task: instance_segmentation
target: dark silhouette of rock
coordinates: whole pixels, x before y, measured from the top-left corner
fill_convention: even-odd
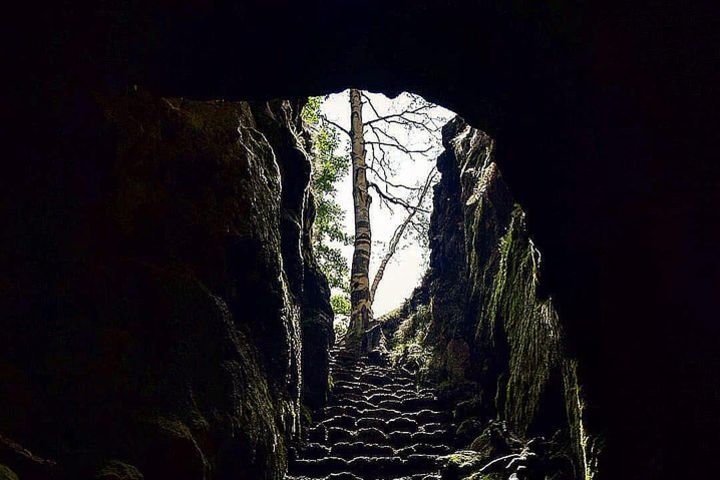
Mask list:
[[[37,253],[36,268],[25,270],[23,295],[6,310],[3,332],[9,344],[0,357],[3,372],[27,372],[1,385],[0,428],[4,435],[58,463],[49,473],[59,478],[278,478],[286,469],[286,448],[298,435],[303,382],[307,404],[321,407],[327,396],[328,347],[333,338],[327,285],[313,258],[309,240],[311,198],[307,192],[310,170],[297,102],[281,101],[266,103],[199,102],[153,96],[143,90],[84,96],[84,119],[96,132],[75,145],[71,161],[46,166],[42,177],[52,178],[51,195],[30,200],[46,219],[44,231],[28,232],[28,246]],[[22,460],[1,458],[26,478]],[[300,369],[303,361],[314,368]]]
[[[207,99],[286,98],[337,91],[351,85],[391,94],[409,89],[454,110],[497,140],[499,164],[518,201],[527,209],[532,235],[545,260],[542,290],[553,295],[586,387],[588,427],[606,430],[608,441],[599,465],[607,478],[701,478],[716,474],[712,462],[688,462],[687,458],[711,458],[718,450],[719,325],[716,319],[720,306],[720,258],[717,254],[720,163],[717,159],[716,1],[511,2],[376,0],[357,2],[273,2],[220,0],[213,2],[77,2],[13,3],[3,35],[5,50],[4,144],[0,194],[3,234],[0,238],[0,324],[8,349],[32,350],[38,335],[72,336],[53,321],[62,310],[86,317],[80,302],[55,294],[60,286],[102,284],[99,274],[87,274],[83,283],[69,266],[94,256],[65,255],[104,231],[94,227],[75,237],[68,233],[102,211],[91,208],[106,190],[111,171],[102,159],[114,158],[114,141],[105,139],[106,124],[87,97],[93,93],[141,85],[162,96]],[[28,425],[21,443],[40,456],[54,450],[53,421],[39,429],[36,418],[62,418],[71,431],[81,405],[33,412],[17,406],[41,401],[44,392],[29,385],[42,384],[61,399],[77,377],[48,385],[44,357],[54,353],[42,350],[21,369],[2,363],[2,410],[15,412],[15,423]],[[30,333],[20,338],[12,334],[19,324]],[[113,246],[113,235],[92,244]],[[83,351],[84,340],[69,350]],[[3,424],[3,434],[17,431]],[[627,458],[637,465],[629,473]]]

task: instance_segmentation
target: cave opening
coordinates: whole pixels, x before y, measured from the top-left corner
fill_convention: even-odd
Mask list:
[[[11,443],[34,452],[29,460],[12,447],[3,459],[13,471],[32,478],[124,474],[159,479],[169,471],[165,459],[173,458],[172,473],[178,478],[279,478],[363,478],[459,478],[475,475],[514,475],[518,478],[583,478],[589,471],[592,440],[583,425],[583,405],[574,361],[564,354],[561,325],[550,298],[538,295],[542,257],[533,242],[525,213],[514,198],[495,161],[496,141],[454,114],[412,93],[388,97],[358,89],[368,136],[362,139],[367,170],[365,191],[378,199],[369,218],[379,222],[375,238],[390,247],[375,258],[388,277],[377,287],[379,266],[364,272],[373,296],[389,284],[396,299],[362,325],[358,349],[348,341],[352,323],[342,327],[331,289],[348,282],[357,248],[357,220],[342,227],[342,210],[356,209],[356,170],[351,134],[347,150],[327,126],[349,134],[352,129],[352,89],[337,94],[349,110],[338,113],[330,98],[306,97],[265,101],[208,101],[162,96],[133,86],[87,96],[80,112],[90,131],[78,176],[60,184],[68,203],[42,200],[38,208],[54,208],[53,220],[68,208],[80,222],[54,225],[62,254],[34,273],[45,279],[44,268],[57,270],[57,282],[31,292],[41,302],[21,302],[13,314],[30,320],[26,328],[9,331],[11,345],[42,344],[45,353],[39,366],[31,350],[10,348],[3,357],[19,371],[40,369],[46,384],[17,377],[9,411],[1,419]],[[403,257],[404,226],[418,246],[413,256]],[[339,256],[346,269],[338,268],[333,247],[354,249]],[[415,268],[393,273],[393,257]],[[65,418],[80,405],[87,411],[68,424]],[[402,159],[379,147],[390,145]],[[391,127],[383,132],[374,129],[383,122]],[[227,422],[238,426],[229,436]]]
[[[329,356],[333,338],[331,292],[313,256],[307,184],[312,181],[300,119],[303,99],[352,86],[392,97],[409,90],[460,114],[477,132],[458,125],[459,143],[443,155],[448,202],[432,214],[444,219],[433,276],[395,315],[399,327],[386,334],[390,351],[400,344],[421,372],[423,357],[432,357],[440,373],[437,389],[473,392],[470,404],[459,399],[452,407],[470,421],[457,434],[475,435],[474,416],[485,429],[448,461],[446,476],[462,476],[484,450],[553,459],[575,478],[703,478],[717,474],[711,459],[718,452],[720,363],[718,222],[717,95],[713,42],[717,6],[709,2],[561,2],[395,1],[262,3],[219,0],[215,2],[97,2],[80,5],[21,3],[3,33],[9,46],[0,201],[0,300],[4,346],[0,354],[0,477],[40,479],[103,478],[279,480],[304,451],[296,449],[312,413],[331,401]],[[480,130],[490,135],[498,169],[455,169],[484,150]],[[438,351],[424,356],[413,334],[430,313],[437,328],[422,333]]]
[[[374,316],[381,316],[398,307],[419,282],[427,266],[428,252],[427,230],[432,209],[432,191],[439,175],[435,167],[435,159],[442,149],[440,128],[455,115],[415,94],[402,93],[394,98],[360,90],[363,119],[363,144],[365,148],[365,166],[368,195],[371,199],[368,211],[371,234],[371,256],[368,273]],[[353,189],[355,182],[350,150],[351,108],[348,89],[334,94],[312,98],[303,110],[316,145],[310,151],[313,165],[313,187],[317,213],[314,229],[315,247],[319,262],[333,290],[335,313],[349,318],[350,310],[349,274],[353,256],[353,240],[357,234],[354,220]]]
[[[331,350],[327,400],[308,415],[298,449],[293,451],[288,479],[345,474],[346,478],[440,478],[468,478],[473,475],[512,475],[516,478],[586,478],[593,475],[588,460],[592,443],[582,425],[582,405],[575,366],[565,352],[562,328],[550,298],[539,294],[541,256],[533,243],[522,207],[516,202],[495,161],[495,143],[489,135],[468,125],[462,118],[409,92],[391,98],[356,89],[362,146],[360,166],[353,150],[353,89],[309,100],[303,113],[316,146],[309,151],[313,168],[312,186],[322,235],[312,236],[320,268],[331,281],[335,340]],[[361,327],[359,344],[352,344],[353,324],[349,265],[356,271],[357,235],[364,235],[375,253],[363,280],[373,287],[370,294],[371,316]],[[391,292],[399,306],[375,302],[378,279],[393,260],[398,266]],[[369,197],[366,212],[358,211],[357,189]],[[402,256],[403,241],[421,254]],[[358,227],[358,217],[370,224],[366,231]],[[414,238],[405,239],[405,227],[414,229]],[[412,269],[402,264],[415,261]]]

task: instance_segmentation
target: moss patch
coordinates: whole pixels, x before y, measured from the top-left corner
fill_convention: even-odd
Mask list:
[[[103,467],[94,477],[97,480],[142,480],[145,478],[136,467],[120,461],[113,460]]]
[[[18,476],[8,467],[4,465],[0,464],[0,480],[18,480]]]

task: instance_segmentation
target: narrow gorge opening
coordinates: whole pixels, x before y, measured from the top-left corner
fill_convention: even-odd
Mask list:
[[[515,200],[495,161],[493,140],[451,112],[408,92],[393,98],[353,89],[309,100],[302,115],[311,133],[312,185],[317,213],[312,240],[321,269],[331,281],[335,340],[331,351],[327,403],[307,413],[299,445],[292,450],[288,479],[325,478],[402,478],[413,479],[510,478],[519,480],[591,478],[594,474],[588,458],[597,453],[582,426],[583,407],[575,365],[565,352],[562,328],[550,298],[538,295],[542,256],[533,243],[522,208]],[[391,285],[391,303],[376,290],[386,271]],[[367,298],[368,319],[354,314]],[[371,254],[358,263],[358,250]],[[369,291],[350,297],[362,285]]]
[[[135,86],[87,97],[95,137],[87,143],[89,151],[106,151],[106,160],[84,159],[102,172],[86,177],[96,183],[64,185],[73,207],[54,202],[52,209],[77,208],[81,222],[62,232],[64,254],[57,256],[60,282],[36,293],[59,303],[47,314],[34,311],[43,302],[20,305],[31,323],[9,332],[12,345],[38,344],[47,352],[41,370],[50,387],[19,377],[8,400],[15,415],[4,415],[3,461],[22,478],[125,478],[358,479],[509,478],[521,480],[591,478],[589,455],[595,454],[584,427],[576,367],[565,355],[561,327],[551,299],[537,295],[542,257],[534,246],[523,209],[517,204],[495,161],[495,141],[448,110],[407,92],[392,98],[355,88],[323,97],[262,101],[200,101],[159,96]],[[36,359],[31,349],[5,351],[6,364],[28,369]],[[65,413],[84,405],[87,411],[67,425]],[[69,428],[76,443],[63,440]]]

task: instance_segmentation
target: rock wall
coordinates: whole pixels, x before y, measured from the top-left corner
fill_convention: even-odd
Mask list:
[[[23,478],[280,479],[286,468],[286,447],[299,435],[301,402],[314,406],[323,403],[327,390],[328,346],[332,341],[332,319],[327,282],[317,267],[309,240],[313,216],[307,143],[299,116],[300,102],[198,102],[155,96],[136,90],[91,95],[81,94],[71,100],[73,112],[50,112],[55,120],[47,132],[51,145],[6,193],[14,202],[4,210],[10,225],[2,240],[3,348],[1,354],[0,462]]]
[[[435,188],[434,205],[430,231],[431,260],[427,282],[430,299],[430,323],[424,344],[433,348],[429,370],[447,385],[471,411],[460,420],[471,418],[462,431],[473,422],[486,426],[491,421],[503,421],[511,435],[528,440],[541,436],[552,441],[555,450],[572,459],[572,464],[558,467],[564,478],[590,478],[593,473],[592,459],[594,446],[583,425],[583,403],[577,378],[576,363],[565,354],[563,326],[550,298],[540,293],[542,256],[533,244],[523,208],[516,203],[493,158],[493,140],[457,117],[444,128],[443,138],[446,151],[437,159],[442,178]]]
[[[497,2],[454,0],[435,2],[368,0],[359,13],[356,2],[283,2],[219,0],[212,2],[113,1],[62,3],[15,2],[3,30],[6,59],[3,117],[3,162],[0,182],[1,242],[13,248],[0,252],[14,257],[32,247],[32,236],[13,230],[12,216],[46,215],[33,228],[38,232],[65,218],[48,216],[26,192],[27,180],[47,175],[49,156],[73,160],[93,137],[95,122],[83,122],[86,112],[72,106],[79,92],[138,83],[162,95],[210,99],[284,98],[328,93],[352,86],[393,95],[407,89],[456,112],[497,140],[497,158],[517,200],[526,208],[534,240],[546,258],[543,281],[555,295],[554,300],[588,384],[592,424],[607,431],[603,473],[606,478],[646,479],[713,478],[718,467],[695,458],[712,458],[720,449],[720,416],[716,415],[720,397],[720,294],[720,261],[718,127],[717,49],[711,35],[718,31],[717,3],[711,1]],[[23,242],[20,246],[4,240],[9,234]],[[364,12],[368,18],[348,22]]]

